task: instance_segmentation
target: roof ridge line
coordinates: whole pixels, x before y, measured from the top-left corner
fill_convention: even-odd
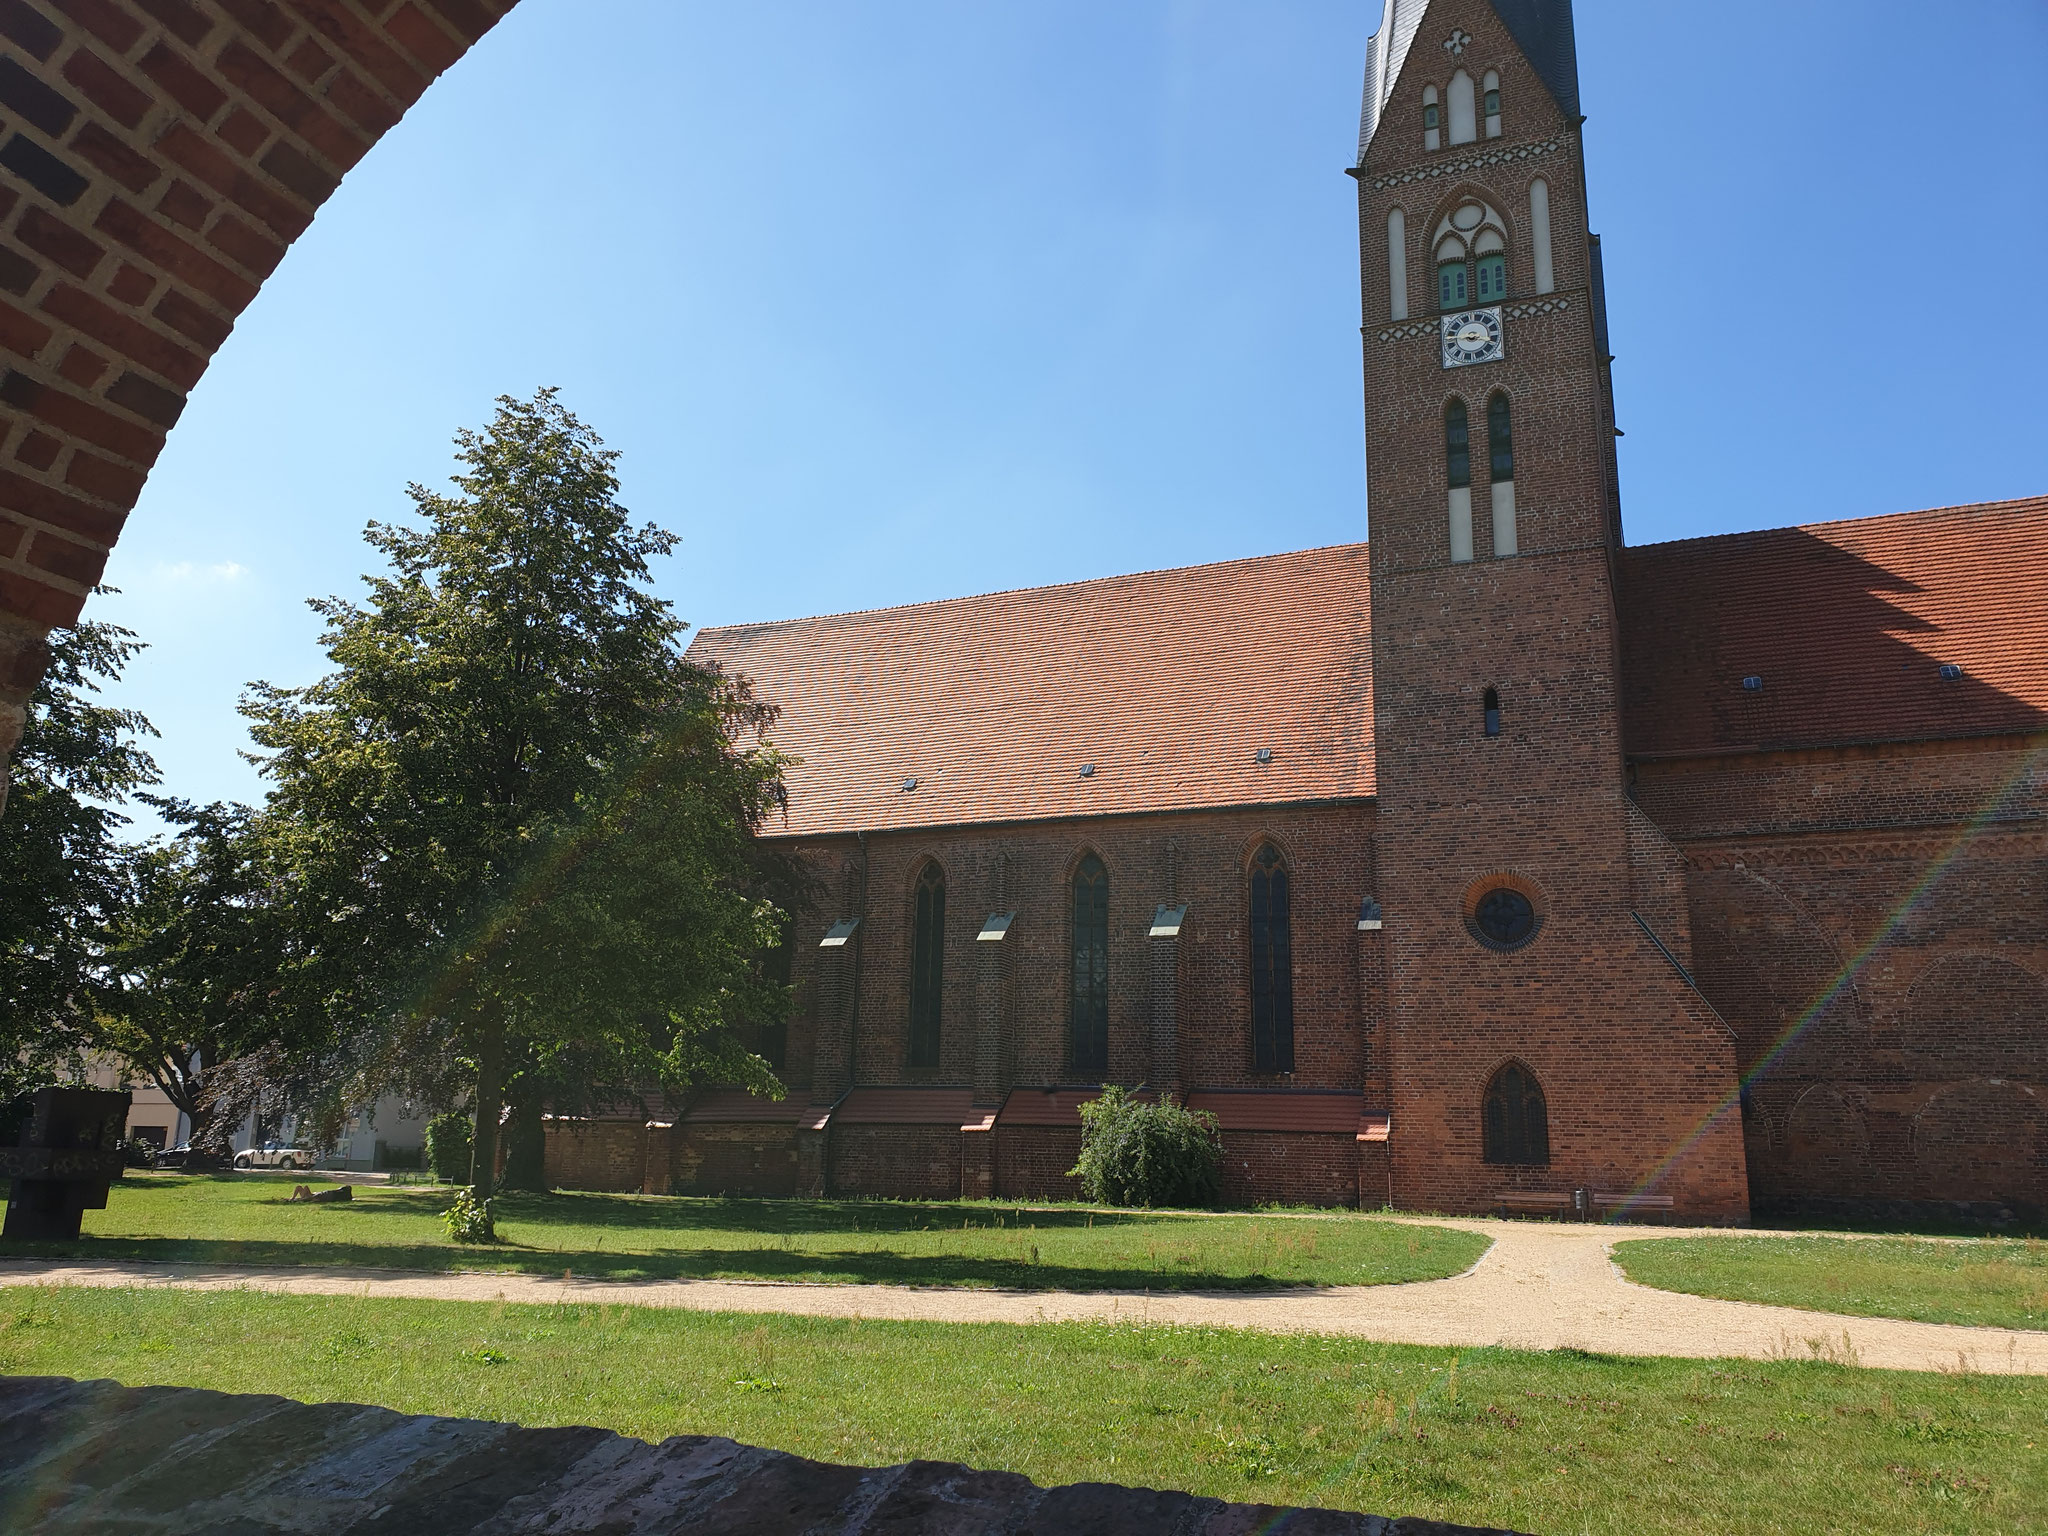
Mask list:
[[[862,609],[697,627],[693,641],[709,635],[774,628],[833,620],[869,617],[985,601],[992,598],[1063,591],[1118,582],[1251,565],[1342,551],[1366,551],[1369,542],[1361,540],[1167,567],[1159,567],[1032,586],[1018,586]]]
[[[1804,523],[1690,536],[1685,538],[1623,546],[1623,554],[1671,550],[1684,546],[1761,537],[1776,533],[1864,526],[1896,519],[1931,517],[1945,514],[1987,513],[2035,506],[2048,511],[2048,493],[2032,495],[1977,503],[1952,504]]]

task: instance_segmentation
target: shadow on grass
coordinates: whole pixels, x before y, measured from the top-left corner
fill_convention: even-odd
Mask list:
[[[1281,1281],[1263,1274],[1227,1275],[1196,1270],[1105,1267],[955,1255],[904,1254],[885,1249],[818,1252],[752,1248],[703,1248],[683,1252],[607,1253],[600,1250],[554,1250],[507,1242],[467,1247],[447,1245],[353,1245],[343,1241],[302,1242],[153,1238],[87,1237],[74,1242],[0,1242],[0,1259],[38,1259],[96,1263],[134,1263],[347,1269],[376,1268],[439,1272],[482,1270],[556,1276],[569,1269],[579,1278],[612,1280],[743,1279],[1072,1291],[1315,1291],[1315,1283]]]

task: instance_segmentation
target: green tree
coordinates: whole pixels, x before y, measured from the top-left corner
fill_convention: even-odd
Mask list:
[[[100,983],[97,962],[100,931],[123,901],[126,852],[116,834],[129,820],[119,809],[134,792],[158,781],[157,766],[139,742],[155,732],[139,712],[110,706],[94,697],[142,647],[129,630],[90,620],[52,637],[50,664],[31,701],[0,829],[0,1098],[54,1078],[58,1062],[87,1044]]]
[[[213,1124],[216,1108],[225,1108],[216,1078],[226,1063],[270,1039],[280,985],[292,959],[275,872],[257,816],[244,806],[221,804],[197,807],[183,801],[146,797],[179,832],[132,850],[125,863],[125,891],[104,927],[98,964],[102,979],[91,1042],[155,1083],[190,1120],[193,1147],[223,1153],[230,1124]]]
[[[362,1083],[401,1087],[433,1102],[452,1102],[451,1063],[468,1075],[475,1108],[474,1183],[490,1193],[507,1085],[522,1076],[626,1085],[656,1077],[674,1088],[706,1076],[776,1088],[766,1064],[742,1045],[743,1025],[781,1016],[787,996],[762,963],[783,919],[762,884],[752,835],[781,800],[781,759],[757,741],[772,716],[742,681],[683,658],[680,621],[648,589],[648,561],[673,549],[675,536],[650,524],[635,527],[617,499],[616,457],[546,389],[529,401],[503,397],[487,431],[458,433],[453,495],[410,487],[419,527],[371,523],[365,536],[390,569],[367,578],[367,601],[314,600],[333,672],[303,689],[254,684],[242,705],[272,784],[271,811],[315,928],[298,985],[342,1037],[369,1019]]]

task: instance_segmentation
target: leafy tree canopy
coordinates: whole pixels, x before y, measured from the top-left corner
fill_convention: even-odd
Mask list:
[[[113,707],[95,697],[142,648],[130,630],[92,620],[52,635],[50,664],[30,703],[24,734],[16,752],[4,819],[0,817],[0,1098],[53,1079],[57,1062],[87,1043],[97,992],[97,932],[124,899],[126,854],[116,835],[128,819],[119,809],[134,792],[159,781],[155,763],[140,742],[156,733],[140,712]]]
[[[776,1088],[764,1061],[743,1047],[748,1028],[780,1018],[787,998],[762,965],[784,922],[765,885],[752,835],[781,801],[781,759],[757,740],[773,716],[741,680],[684,659],[681,622],[649,590],[649,561],[674,549],[675,535],[632,519],[617,500],[616,457],[546,389],[528,401],[502,397],[488,429],[458,434],[453,495],[411,486],[418,527],[371,523],[365,538],[388,562],[363,601],[314,600],[333,671],[303,689],[254,684],[242,703],[272,789],[269,820],[293,880],[307,958],[292,980],[297,1048],[348,1051],[362,1082],[447,1103],[465,1077],[474,1093],[476,1183],[489,1192],[503,1095],[521,1074],[600,1090],[659,1078],[673,1087],[706,1077]]]

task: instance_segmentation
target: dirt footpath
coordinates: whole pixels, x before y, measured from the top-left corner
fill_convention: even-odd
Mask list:
[[[1433,1217],[1432,1224],[1485,1234],[1494,1245],[1467,1273],[1438,1281],[1280,1293],[1081,1293],[707,1280],[618,1282],[493,1273],[426,1273],[386,1270],[0,1261],[0,1284],[246,1288],[278,1293],[551,1303],[565,1301],[688,1308],[699,1310],[981,1323],[1122,1320],[1354,1336],[1386,1342],[1544,1349],[1575,1347],[1608,1354],[1694,1357],[1819,1358],[1876,1368],[2048,1375],[2048,1332],[1955,1326],[1830,1314],[1691,1296],[1632,1285],[1610,1257],[1613,1243],[1648,1236],[1684,1236],[1686,1231]]]

